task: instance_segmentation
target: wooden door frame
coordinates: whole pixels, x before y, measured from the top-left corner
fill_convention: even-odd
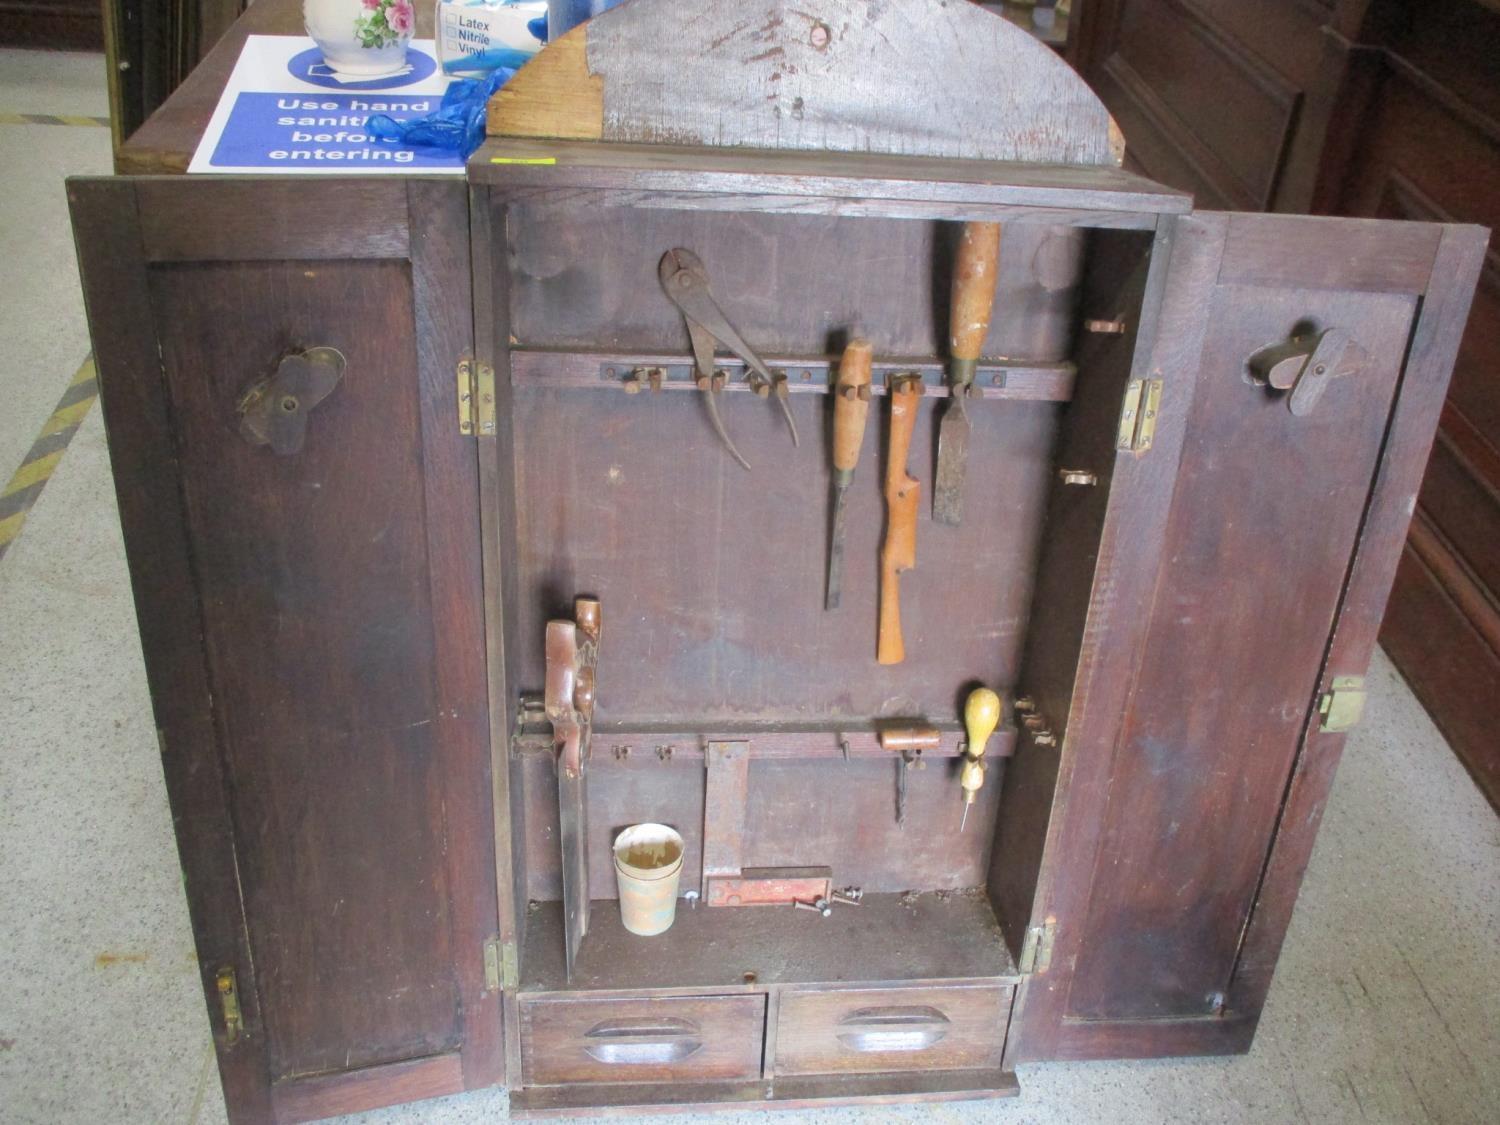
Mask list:
[[[194,548],[176,448],[178,441],[152,304],[149,264],[174,261],[308,259],[399,259],[410,269],[425,476],[424,497],[435,636],[433,725],[444,754],[440,782],[450,823],[490,823],[489,734],[480,597],[479,460],[475,444],[459,436],[455,364],[473,343],[467,198],[463,183],[447,178],[266,180],[235,178],[144,177],[72,179],[68,187],[133,590],[203,988],[230,1118],[234,1121],[304,1120],[499,1084],[505,1077],[499,993],[487,985],[484,946],[498,928],[490,837],[484,833],[450,832],[445,852],[463,1039],[457,1051],[328,1074],[272,1080],[235,848],[234,819],[205,641],[205,615],[194,567]],[[353,186],[381,202],[331,229],[316,200],[346,193]],[[235,971],[243,1024],[237,1035],[226,1031],[216,977],[225,968]],[[204,222],[213,213],[259,216],[254,222]],[[195,213],[192,223],[151,221],[152,214]]]
[[[1089,953],[1082,941],[1109,791],[1110,765],[1121,737],[1146,626],[1133,608],[1147,603],[1156,578],[1172,493],[1148,479],[1153,458],[1176,467],[1183,445],[1192,389],[1165,398],[1151,457],[1138,461],[1124,453],[1115,468],[1116,494],[1101,546],[1095,589],[1109,592],[1090,613],[1073,702],[1063,739],[1059,780],[1033,925],[1056,924],[1050,965],[1026,979],[1019,997],[1008,1062],[1235,1053],[1249,1049],[1346,736],[1318,730],[1315,700],[1332,687],[1333,676],[1364,672],[1373,650],[1483,256],[1487,233],[1476,227],[1431,225],[1429,253],[1404,260],[1368,248],[1339,267],[1365,277],[1346,286],[1417,294],[1421,297],[1379,461],[1318,683],[1310,698],[1304,730],[1221,1016],[1140,1020],[1081,1020],[1067,1018],[1073,966]],[[1254,268],[1268,282],[1322,286],[1338,285],[1326,262],[1315,258],[1287,264],[1286,243],[1300,244],[1296,224],[1363,221],[1252,215],[1196,214],[1178,221],[1168,290],[1155,340],[1137,354],[1143,371],[1193,371],[1204,342],[1204,305],[1219,277]],[[1279,226],[1277,237],[1256,239],[1256,227]],[[1129,529],[1128,547],[1117,556],[1112,546]],[[1274,253],[1258,262],[1257,247],[1267,245]]]

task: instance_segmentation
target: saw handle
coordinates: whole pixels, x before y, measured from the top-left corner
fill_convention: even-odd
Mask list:
[[[922,385],[919,378],[901,377],[893,382],[890,397],[890,437],[884,494],[887,506],[887,528],[881,554],[881,579],[877,658],[881,665],[901,663],[904,659],[899,597],[899,574],[915,566],[916,527],[921,485],[907,473],[907,466]]]
[[[834,405],[833,466],[839,473],[852,473],[857,466],[864,437],[871,393],[870,389],[873,348],[868,340],[859,337],[848,344],[839,363]]]
[[[950,316],[950,357],[960,363],[955,372],[955,384],[967,386],[973,380],[973,366],[980,356],[989,329],[998,275],[1001,234],[1000,224],[993,222],[964,222],[954,269]]]

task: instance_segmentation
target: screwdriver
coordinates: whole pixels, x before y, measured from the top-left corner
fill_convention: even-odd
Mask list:
[[[862,448],[871,393],[871,369],[873,348],[867,339],[857,338],[848,343],[838,367],[838,381],[834,392],[833,471],[833,520],[825,598],[825,610],[832,610],[840,607],[847,495]]]
[[[964,808],[959,831],[964,830],[969,809],[976,801],[985,779],[985,767],[983,759],[988,741],[997,727],[1001,711],[1001,700],[995,692],[985,687],[973,689],[965,701],[964,718],[968,738],[959,780],[963,792]]]

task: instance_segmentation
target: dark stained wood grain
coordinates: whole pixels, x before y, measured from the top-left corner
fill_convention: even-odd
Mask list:
[[[1121,335],[1081,334],[1075,352],[1090,374],[1082,394],[1062,416],[1055,464],[1097,473],[1100,482],[1092,488],[1069,486],[1056,477],[1050,484],[1046,535],[1041,549],[1021,681],[1016,689],[1037,704],[1035,714],[1062,740],[1069,721],[1068,706],[1086,624],[1095,561],[1110,500],[1117,414],[1138,348],[1150,340],[1152,318],[1165,282],[1168,247],[1160,237],[1102,231],[1092,237],[1080,306],[1085,317],[1123,318],[1129,329]],[[1032,916],[1062,754],[1054,747],[1039,745],[1023,734],[1017,741],[1017,755],[1008,764],[987,886],[1014,954],[1019,957]]]
[[[276,1083],[271,1092],[277,1124],[310,1121],[360,1112],[396,1103],[422,1100],[460,1092],[466,1087],[461,1057],[457,1053],[391,1063],[340,1073],[291,1079]]]
[[[1500,740],[1496,740],[1493,700],[1500,697],[1500,648],[1474,626],[1475,617],[1452,598],[1452,590],[1465,588],[1454,576],[1439,576],[1437,567],[1452,561],[1452,554],[1440,550],[1424,556],[1416,522],[1398,569],[1379,641],[1418,698],[1428,707],[1444,736],[1452,745],[1469,748],[1465,759],[1475,780],[1494,805],[1500,806],[1500,788],[1493,779],[1500,777]]]
[[[1058,923],[1052,968],[1023,989],[1019,1057],[1108,1057],[1243,1050],[1250,1041],[1331,777],[1330,753],[1316,751],[1343,736],[1306,734],[1332,677],[1363,672],[1393,570],[1478,260],[1479,232],[1444,229],[1433,281],[1407,294],[1222,285],[1207,291],[1185,279],[1219,269],[1212,243],[1187,257],[1169,298],[1163,324],[1172,321],[1174,301],[1209,330],[1202,347],[1165,364],[1166,372],[1190,370],[1198,382],[1167,541],[1174,544],[1147,616],[1152,629],[1133,680],[1134,697],[1107,784],[1088,789],[1068,783],[1061,825],[1076,848],[1086,832],[1102,831],[1092,872],[1063,869],[1043,901]],[[1372,362],[1355,385],[1341,385],[1343,421],[1325,420],[1337,435],[1295,444],[1278,416],[1241,398],[1248,385],[1237,375],[1248,340],[1268,331],[1261,317],[1338,317],[1376,344]],[[1316,498],[1293,499],[1287,478],[1260,476],[1263,452],[1279,448],[1278,464],[1307,470],[1289,479],[1316,479]],[[1249,579],[1275,570],[1283,549],[1320,562],[1291,585]],[[1216,649],[1233,634],[1236,650],[1263,652],[1253,672],[1233,672],[1240,654]],[[1184,226],[1222,234],[1226,220],[1203,216]],[[1203,519],[1227,494],[1237,499],[1223,519]],[[1344,443],[1343,463],[1312,466],[1338,443]],[[1422,291],[1429,290],[1408,351],[1409,324]],[[1221,623],[1226,614],[1257,623],[1230,634]],[[1236,812],[1178,817],[1177,811],[1234,807]],[[1202,685],[1186,686],[1186,668],[1206,669]],[[1320,237],[1336,241],[1343,224],[1324,222]],[[1241,537],[1258,525],[1265,544],[1248,546]],[[1236,476],[1211,493],[1201,492],[1226,471]],[[1215,557],[1220,563],[1195,582],[1191,573]],[[1207,306],[1184,297],[1194,292],[1212,294]],[[1339,644],[1345,635],[1363,639],[1363,646]],[[1235,607],[1253,595],[1254,612]],[[1279,550],[1254,560],[1274,540]]]
[[[1061,726],[1057,765],[1043,759],[1029,768],[1021,749],[1014,767],[1044,794],[1056,768],[1055,788],[1031,924],[1056,923],[1050,967],[1022,985],[1018,998],[1006,1063],[1069,1056],[1073,1030],[1065,1025],[1069,967],[1105,953],[1087,941],[1081,925],[1071,922],[1086,910],[1102,823],[1100,812],[1108,793],[1112,751],[1125,711],[1131,674],[1145,631],[1137,607],[1149,604],[1195,388],[1196,364],[1207,328],[1205,297],[1218,271],[1225,230],[1223,221],[1190,219],[1164,224],[1153,248],[1142,321],[1130,348],[1132,370],[1142,376],[1160,371],[1165,387],[1154,442],[1149,455],[1101,451],[1094,430],[1118,419],[1117,398],[1075,398],[1074,409],[1089,403],[1098,414],[1073,431],[1081,449],[1102,457],[1108,482],[1106,500],[1076,499],[1076,525],[1061,528],[1051,544],[1066,568],[1042,570],[1052,584],[1029,643],[1022,681],[1042,713]],[[1089,508],[1103,503],[1103,519]],[[1012,911],[1013,890],[1002,905]],[[1024,894],[1014,909],[1025,912]],[[992,875],[997,891],[1006,884]]]
[[[521,1119],[686,1112],[705,1113],[777,1108],[808,1109],[843,1106],[881,1107],[916,1102],[947,1102],[1014,1097],[1021,1091],[1014,1073],[998,1070],[930,1071],[895,1074],[786,1077],[748,1083],[690,1084],[686,1083],[596,1086],[579,1085],[519,1089],[511,1093],[510,1114]]]
[[[1070,57],[1112,111],[1124,133],[1129,164],[1166,183],[1192,192],[1202,208],[1301,211],[1311,208],[1326,145],[1334,145],[1357,126],[1340,113],[1344,83],[1362,64],[1358,24],[1368,3],[1323,3],[1319,0],[1266,0],[1251,6],[1232,0],[1092,0],[1082,11]]]
[[[125,180],[73,179],[68,188],[122,526],[167,787],[200,970],[225,1099],[238,1120],[266,1120],[271,1113],[265,1027],[250,971],[250,943],[238,882],[225,765],[218,748],[204,648],[204,607],[195,589],[190,530],[180,488],[181,466],[176,454],[171,408],[157,350],[155,312],[150,299],[134,186]],[[236,971],[245,1027],[238,1041],[231,1045],[224,1032],[215,977],[222,967]]]
[[[624,931],[615,902],[597,901],[571,982],[564,977],[560,903],[538,903],[528,921],[526,968],[522,992],[606,991],[639,992],[652,989],[744,990],[784,984],[821,983],[938,982],[982,978],[1011,982],[1016,979],[1015,966],[1004,946],[992,911],[982,892],[866,895],[862,907],[836,906],[828,917],[787,907],[712,908],[679,902],[673,927],[658,937],[640,937]]]
[[[933,987],[841,990],[822,989],[790,989],[782,991],[778,1007],[778,1032],[773,1071],[779,1075],[870,1073],[923,1069],[996,1068],[1000,1063],[1013,989],[1000,985]]]
[[[504,1081],[500,996],[487,987],[483,957],[472,954],[497,933],[499,910],[494,877],[495,843],[489,828],[496,819],[491,786],[491,739],[486,663],[478,459],[471,439],[460,435],[453,423],[458,407],[454,356],[472,354],[473,328],[467,189],[457,182],[416,178],[407,182],[417,381],[421,402],[421,433],[427,561],[434,630],[434,731],[444,818],[462,829],[448,833],[444,847],[447,875],[454,890],[452,920],[457,955],[454,968],[464,1022],[462,1086],[476,1089]]]
[[[1149,227],[1153,213],[1185,213],[1191,199],[1119,169],[966,161],[943,161],[858,154],[772,152],[507,139],[490,141],[469,160],[470,178],[520,196],[534,194],[571,207],[590,204],[709,211],[720,210],[940,218],[1013,218],[1043,224]]]
[[[909,773],[906,826],[895,823],[897,758],[887,753],[881,761],[868,756],[848,762],[823,760],[753,760],[743,842],[745,867],[832,866],[836,886],[858,885],[872,892],[972,888],[984,883],[1003,778],[1003,762],[992,760],[988,783],[970,813],[966,832],[957,834],[963,809],[956,758],[938,758]],[[613,744],[607,739],[597,742],[589,789],[590,895],[599,900],[618,896],[609,844],[624,827],[643,822],[669,823],[685,838],[683,889],[696,884],[701,866],[704,789],[703,759],[673,755],[670,766],[657,759],[654,745],[639,746],[623,763],[609,757]],[[543,759],[530,758],[525,769],[526,818],[533,829],[527,840],[527,894],[534,900],[556,900],[561,896],[555,769]]]
[[[144,481],[160,491],[148,520],[134,525],[134,558],[153,562],[139,577],[142,621],[178,621],[187,632],[159,648],[147,638],[148,677],[165,715],[163,756],[175,813],[201,824],[201,849],[185,862],[194,914],[213,919],[200,934],[206,979],[225,967],[236,972],[247,1028],[233,1047],[223,1042],[226,1098],[237,1121],[304,1114],[299,1098],[356,1108],[496,1081],[500,1075],[499,1007],[484,983],[483,942],[496,931],[490,798],[482,780],[488,751],[477,540],[477,469],[470,444],[456,435],[453,363],[469,345],[465,195],[457,183],[413,184],[411,257],[340,261],[210,259],[149,264],[142,231],[88,240],[110,256],[107,265],[84,255],[85,274],[131,272],[132,284],[107,283],[91,301],[100,355],[144,358],[137,369],[104,360],[115,373],[115,463],[128,513]],[[286,353],[317,345],[338,347],[350,370],[312,417],[303,450],[283,458],[240,437],[235,404]],[[129,220],[165,205],[124,186],[97,197]],[[333,227],[342,184],[302,185],[303,204]],[[190,213],[205,222],[233,198],[208,193]],[[388,221],[407,245],[406,184]],[[193,713],[204,726],[179,742]],[[136,446],[136,435],[150,437],[155,454]],[[79,231],[94,231],[81,203]],[[223,787],[216,807],[203,785]]]
[[[1500,254],[1493,246],[1486,259],[1418,503],[1418,518],[1382,633],[1382,642],[1457,754],[1500,808],[1500,750],[1486,711],[1484,684],[1500,661],[1500,382],[1493,376],[1500,359]],[[1339,176],[1327,178],[1329,206],[1346,213],[1422,221],[1500,223],[1500,210],[1492,186],[1500,169],[1500,78],[1485,47],[1500,33],[1500,12],[1475,0],[1434,0],[1429,19],[1386,21],[1380,28],[1381,49],[1358,120],[1357,139]]]
[[[514,471],[514,434],[509,426],[497,426],[495,435],[475,435],[479,468],[479,516],[484,592],[483,604],[491,743],[491,779],[494,814],[495,877],[500,911],[498,936],[503,949],[521,965],[526,901],[528,825],[521,777],[523,762],[511,758],[518,645],[516,641],[513,609],[517,604]],[[492,209],[487,188],[470,187],[474,319],[474,361],[495,371],[496,416],[506,418],[513,412],[509,372],[509,272],[498,267],[495,251],[507,221],[503,210]],[[520,1072],[520,1038],[513,1030],[506,1038],[506,1080],[514,1083]],[[502,1003],[505,1027],[517,1027],[514,988],[507,988]]]
[[[1081,961],[1073,979],[1069,1015],[1088,1020],[1209,1016],[1222,1008],[1275,827],[1280,800],[1295,759],[1380,453],[1415,303],[1410,296],[1256,289],[1220,284],[1214,295],[1173,510],[1165,535],[1168,553],[1149,615],[1151,624],[1114,766],[1089,912],[1082,922],[1096,954]],[[1373,357],[1364,372],[1339,381],[1308,416],[1293,417],[1283,399],[1245,382],[1243,358],[1303,320],[1347,326]],[[1289,557],[1299,560],[1295,581],[1274,579]]]
[[[1319,677],[1317,692],[1329,691],[1333,677],[1361,673],[1369,664],[1398,567],[1422,472],[1433,438],[1483,260],[1488,232],[1469,226],[1446,226],[1406,355],[1400,394],[1390,421],[1382,458],[1369,497],[1336,628]],[[1258,898],[1248,925],[1229,1002],[1233,1008],[1256,1013],[1264,1001],[1316,835],[1346,735],[1319,731],[1313,722],[1291,773],[1274,848],[1268,858]]]
[[[760,1074],[766,1003],[764,995],[748,994],[731,996],[611,998],[523,998],[520,1003],[524,1074],[528,1086],[594,1082],[708,1081],[752,1078]]]
[[[1228,231],[1219,284],[1239,283],[1407,293],[1420,292],[1430,277],[1440,235],[1434,224],[1381,222],[1376,220],[1344,220],[1337,240],[1328,238],[1326,221],[1316,217],[1280,216],[1273,222],[1262,216],[1245,214],[1228,217]],[[1288,252],[1288,245],[1300,247],[1302,252]]]
[[[512,280],[511,329],[519,346],[529,349],[659,351],[688,356],[689,343],[681,314],[661,293],[655,265],[667,247],[696,248],[710,275],[716,299],[744,338],[761,354],[830,353],[832,342],[858,329],[871,340],[878,362],[886,356],[945,356],[951,264],[957,235],[951,225],[909,221],[657,211],[620,206],[541,210],[524,201],[509,208],[508,243]],[[1046,361],[1066,359],[1073,329],[1072,308],[1082,258],[1083,234],[1066,228],[1022,225],[1008,231],[994,318],[983,356]]]
[[[167,177],[137,180],[145,253],[150,262],[234,260],[247,261],[386,258],[404,258],[408,254],[409,227],[406,221],[406,182],[392,178],[319,178],[319,184],[335,184],[340,203],[337,223],[320,209],[308,206],[308,186],[295,180],[216,177],[189,180]]]
[[[280,1077],[455,1050],[461,1038],[444,857],[442,776],[436,759],[433,632],[423,510],[420,420],[407,266],[391,263],[202,263],[155,270],[151,280],[154,305],[175,311],[160,335],[183,458],[183,483],[205,608],[205,636],[223,746],[234,784],[236,821],[255,830],[239,836],[237,852],[260,994],[266,1005],[272,1072]],[[302,452],[285,459],[240,440],[232,429],[237,398],[279,353],[315,344],[339,348],[351,370],[312,419]],[[379,335],[364,331],[349,308],[383,327]]]

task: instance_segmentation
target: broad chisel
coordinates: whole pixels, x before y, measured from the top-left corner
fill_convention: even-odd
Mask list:
[[[997,281],[1001,232],[998,222],[965,222],[954,268],[950,318],[950,391],[952,398],[940,424],[937,470],[932,516],[938,522],[955,526],[961,522],[969,426],[967,400],[989,326]]]
[[[871,394],[871,369],[873,350],[868,340],[857,338],[849,343],[839,364],[835,391],[833,441],[833,518],[824,609],[831,610],[840,606],[844,548],[847,495],[859,459],[864,437]]]
[[[892,381],[890,397],[890,432],[887,470],[884,494],[887,508],[887,528],[881,554],[881,575],[877,659],[883,665],[900,663],[905,659],[899,596],[899,574],[915,566],[916,525],[920,499],[920,484],[906,471],[922,386],[919,376],[901,376]]]

